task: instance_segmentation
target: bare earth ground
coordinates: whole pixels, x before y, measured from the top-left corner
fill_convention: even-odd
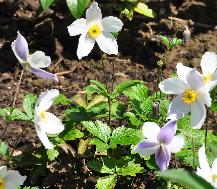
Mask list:
[[[48,70],[59,75],[60,83],[55,83],[35,77],[30,73],[25,72],[16,106],[20,107],[24,95],[31,92],[38,95],[46,89],[57,88],[62,93],[69,97],[81,91],[91,78],[103,81],[103,72],[101,62],[101,54],[97,46],[91,53],[89,57],[79,61],[76,56],[76,50],[78,42],[78,37],[70,37],[67,32],[67,26],[74,21],[64,4],[60,3],[52,8],[49,12],[41,14],[38,18],[34,17],[39,4],[37,0],[19,0],[15,1],[11,0],[4,1],[0,0],[0,107],[12,106],[14,91],[18,82],[21,69],[10,47],[11,43],[16,37],[16,32],[19,30],[27,39],[31,51],[40,50],[51,56],[53,63]],[[153,90],[156,86],[157,61],[163,56],[165,50],[159,39],[158,34],[164,34],[174,36],[175,33],[181,39],[184,25],[188,25],[191,31],[191,40],[187,47],[182,47],[171,51],[166,54],[166,60],[163,69],[163,77],[167,77],[174,72],[176,63],[181,62],[189,66],[199,66],[200,60],[203,53],[207,51],[217,51],[217,4],[215,1],[173,0],[169,1],[157,0],[153,0],[147,4],[158,14],[158,19],[149,19],[137,14],[131,22],[125,19],[123,20],[125,24],[123,29],[118,38],[120,52],[115,61],[115,82],[118,82],[129,79],[141,79]],[[85,168],[85,163],[70,156],[63,154],[64,158],[59,157],[57,162],[53,165],[48,165],[48,171],[45,177],[39,179],[35,185],[39,185],[42,188],[85,188],[89,189],[93,188],[97,178],[89,173]],[[23,151],[27,149],[33,150],[40,145],[33,125],[14,122],[7,131],[5,140],[12,148],[24,126],[26,130],[18,143],[18,151]],[[119,189],[132,188],[139,189],[148,188],[152,189],[157,187],[158,182],[155,178],[152,173],[145,172],[132,179],[127,183],[120,182],[117,187]],[[114,57],[104,57],[108,80],[109,82],[112,69],[110,62]],[[114,9],[108,8],[102,11],[107,15],[113,15],[117,14]],[[0,132],[5,128],[5,122],[0,119]],[[175,17],[172,22],[167,17]],[[108,3],[112,1],[107,0]]]

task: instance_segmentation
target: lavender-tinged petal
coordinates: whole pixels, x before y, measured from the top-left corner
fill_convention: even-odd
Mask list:
[[[18,32],[17,38],[16,39],[14,43],[14,46],[16,54],[24,61],[27,62],[28,57],[29,53],[28,44],[25,38]]]
[[[176,124],[177,120],[172,120],[168,122],[160,129],[160,131],[157,137],[157,138],[160,143],[169,144],[172,140],[176,132]]]
[[[41,69],[32,68],[32,66],[29,71],[38,76],[43,78],[51,80],[55,80],[57,83],[59,81],[57,75],[55,74],[50,73],[45,71]]]
[[[137,144],[137,145],[134,150],[136,152],[143,156],[148,156],[154,154],[159,148],[159,143],[153,142],[148,140],[144,140],[146,141],[143,141]]]
[[[168,149],[163,145],[161,145],[161,146],[157,152],[155,154],[155,160],[161,171],[162,171],[166,170],[169,165],[169,162],[171,158],[171,154],[169,150],[170,149]]]

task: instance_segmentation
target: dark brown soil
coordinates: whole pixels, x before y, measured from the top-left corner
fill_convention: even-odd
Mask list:
[[[57,88],[62,93],[69,97],[81,91],[90,79],[103,80],[102,55],[97,46],[88,57],[79,62],[76,56],[76,50],[78,42],[78,37],[70,37],[66,27],[74,21],[65,4],[59,1],[47,12],[36,18],[36,12],[39,6],[39,0],[0,0],[0,107],[12,106],[14,92],[21,72],[21,68],[14,55],[11,49],[11,43],[16,37],[18,29],[24,35],[29,43],[29,47],[31,51],[40,50],[51,56],[53,63],[48,70],[59,75],[60,83],[55,83],[35,77],[31,73],[25,72],[16,104],[17,107],[21,107],[23,96],[28,93],[34,93],[38,95],[46,89]],[[217,51],[217,2],[210,0],[170,0],[151,0],[147,3],[157,14],[159,18],[153,19],[146,18],[137,14],[131,22],[123,18],[124,26],[123,30],[118,37],[119,49],[119,54],[115,61],[115,83],[129,79],[140,79],[146,82],[151,90],[155,89],[157,81],[156,75],[157,69],[157,61],[162,58],[165,52],[164,46],[160,43],[158,35],[163,34],[172,36],[176,35],[181,38],[185,25],[188,25],[191,31],[191,39],[187,47],[181,47],[173,50],[166,53],[163,69],[163,77],[167,77],[174,72],[176,63],[181,62],[189,66],[199,66],[200,60],[203,53],[207,51]],[[90,189],[94,187],[97,178],[87,170],[84,163],[80,160],[73,160],[72,155],[67,157],[63,153],[64,158],[59,157],[55,163],[48,165],[48,171],[45,177],[41,177],[35,185],[46,188],[56,188],[77,189],[85,188]],[[26,149],[35,150],[40,144],[35,132],[34,125],[30,124],[14,122],[7,131],[6,137],[2,139],[8,143],[11,148],[18,142],[18,148],[15,152],[23,151]],[[139,175],[132,179],[125,185],[121,179],[117,187],[119,189],[133,188],[138,189],[142,189],[147,188],[152,189],[157,188],[158,182],[153,173],[144,172],[146,173]],[[111,80],[112,67],[110,63],[114,58],[103,55],[106,69],[107,76],[106,80],[110,82]],[[107,15],[119,15],[114,9],[103,7],[103,12]],[[6,126],[6,122],[0,119],[0,131],[2,132]],[[25,130],[19,141],[17,139],[25,126]],[[114,3],[110,0],[106,0],[107,3]],[[173,17],[171,21],[168,17]]]

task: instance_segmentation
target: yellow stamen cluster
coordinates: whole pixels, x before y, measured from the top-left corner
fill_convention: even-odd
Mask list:
[[[0,180],[0,189],[4,189],[5,187],[5,183],[3,179],[1,177]]]
[[[88,30],[88,32],[89,36],[95,39],[96,38],[102,33],[102,28],[98,25],[94,24],[96,25],[91,25]]]
[[[209,73],[209,74],[203,76],[204,81],[206,84],[210,82],[212,79],[212,74]]]
[[[213,174],[215,175],[212,175],[212,180],[213,182],[217,182],[217,174]]]
[[[188,89],[183,93],[182,100],[185,102],[183,103],[190,104],[196,101],[197,99],[197,95],[196,91],[195,91],[191,89]]]
[[[39,115],[43,122],[46,122],[47,121],[46,112],[45,111],[41,111],[39,114]]]

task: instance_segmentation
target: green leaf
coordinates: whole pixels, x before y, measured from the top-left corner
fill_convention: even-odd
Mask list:
[[[94,96],[88,105],[86,109],[89,110],[90,110],[95,107],[99,104],[104,103],[102,102],[107,102],[108,101],[106,97],[101,95],[98,95]]]
[[[85,108],[86,108],[87,105],[87,101],[84,95],[80,94],[75,94],[77,95],[73,96],[72,101],[76,103],[77,105],[82,107]]]
[[[9,150],[8,145],[4,142],[2,142],[0,146],[0,154],[1,156],[5,156],[9,157]]]
[[[17,109],[13,109],[12,113],[8,116],[8,119],[12,121],[17,120],[27,121],[31,119],[32,118],[28,118],[30,117],[28,116],[24,113]]]
[[[116,85],[112,94],[111,93],[111,98],[113,99],[115,98],[125,91],[131,87],[136,85],[138,84],[142,84],[143,82],[139,80],[131,80],[127,81],[120,83]]]
[[[85,88],[86,92],[87,90],[88,95],[92,95],[92,94],[96,93],[103,96],[108,97],[109,95],[105,85],[95,80],[90,80],[90,85],[89,85],[86,87]]]
[[[84,133],[77,129],[73,129],[73,130],[68,131],[70,132],[64,133],[63,131],[63,136],[64,134],[63,139],[66,141],[70,141],[74,140],[78,138],[82,138],[84,135]]]
[[[93,145],[97,145],[96,146],[97,151],[102,152],[106,151],[109,147],[110,146],[99,139],[95,138],[91,140],[91,144]]]
[[[61,94],[55,99],[54,104],[57,105],[57,104],[64,105],[70,105],[71,103],[71,102],[65,95]]]
[[[48,10],[48,9],[50,6],[54,1],[55,0],[40,0],[43,10]]]
[[[27,94],[24,98],[23,103],[23,108],[25,112],[29,118],[29,119],[33,119],[34,115],[34,108],[37,98],[35,95],[31,94]]]
[[[170,41],[168,37],[166,36],[160,35],[161,40],[163,44],[168,48],[166,49],[170,49]]]
[[[211,110],[215,112],[217,112],[217,101],[213,101],[215,102],[212,102],[211,106]]]
[[[124,114],[127,107],[127,105],[117,101],[115,102],[113,102],[111,108],[111,113],[112,117],[118,118],[119,119],[123,119],[123,114]]]
[[[81,17],[84,11],[87,7],[90,1],[91,0],[66,0],[67,5],[70,10],[71,14],[77,19]]]
[[[114,189],[115,186],[117,181],[117,175],[111,175],[109,176],[101,177],[97,180],[97,184],[96,185],[97,189]]]
[[[134,7],[134,11],[143,15],[151,18],[155,18],[156,17],[156,13],[151,9],[149,9],[147,5],[143,3],[139,2],[135,8]]]
[[[183,44],[183,43],[182,39],[179,39],[175,37],[176,38],[173,38],[171,43],[173,47],[174,46],[178,46]]]
[[[48,151],[47,149],[47,154],[48,158],[50,161],[54,161],[59,155],[59,154],[58,150],[54,149],[49,149]]]
[[[96,137],[103,141],[103,142],[107,143],[110,137],[111,131],[110,127],[106,124],[100,121],[96,121],[95,123],[91,121],[83,121],[82,123],[85,128],[92,134]]]
[[[116,144],[127,145],[136,144],[140,141],[141,137],[141,132],[140,130],[136,130],[131,128],[127,128],[123,126],[121,127],[119,127],[114,130],[110,139],[110,146],[114,148],[118,145]]]
[[[158,172],[158,175],[166,179],[168,179],[174,182],[176,182],[181,185],[190,189],[215,189],[212,186],[203,179],[195,174],[192,173],[186,170],[182,169],[170,169],[172,170],[167,170],[163,172]]]
[[[146,99],[148,98],[148,87],[143,84],[138,84],[138,85],[130,87],[129,89],[123,92],[125,96],[129,97],[131,101],[132,100],[136,100],[142,102]]]
[[[144,168],[139,164],[134,163],[133,161],[129,161],[127,165],[123,167],[116,170],[116,172],[118,175],[127,176],[136,176],[137,173],[142,173],[144,172]]]
[[[0,108],[0,116],[5,117],[3,118],[7,117],[8,113],[10,114],[11,113],[6,110],[8,109],[4,109]]]

